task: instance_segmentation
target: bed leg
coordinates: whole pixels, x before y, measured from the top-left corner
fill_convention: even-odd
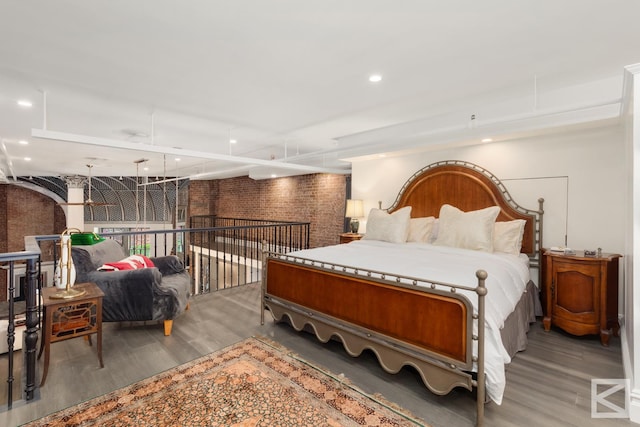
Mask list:
[[[486,271],[479,269],[476,273],[478,280],[478,286],[476,289],[478,296],[478,352],[477,365],[478,369],[477,382],[477,416],[476,425],[480,427],[484,425],[484,414],[486,393],[485,384],[484,348],[485,344],[485,298],[487,291],[485,285],[485,281],[488,275]]]
[[[484,395],[484,389],[482,393],[481,393],[479,389],[481,388],[480,383],[478,384],[477,409],[477,420],[476,424],[478,427],[482,427],[484,424],[484,407],[485,403],[484,401],[484,397],[481,397],[481,395]]]

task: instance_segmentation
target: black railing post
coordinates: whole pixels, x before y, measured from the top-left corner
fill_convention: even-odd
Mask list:
[[[13,398],[14,366],[14,353],[15,331],[15,319],[14,294],[15,290],[14,267],[15,262],[11,261],[9,264],[9,286],[8,293],[9,295],[7,339],[8,351],[8,377],[7,381],[8,385],[7,392],[8,392],[7,401],[7,405],[10,410],[12,408]]]
[[[36,298],[36,291],[39,279],[36,259],[28,259],[26,265],[27,271],[26,284],[26,328],[24,342],[26,349],[24,353],[26,371],[25,400],[32,400],[34,396],[36,377],[36,346],[38,339],[37,332],[39,321],[39,316]]]

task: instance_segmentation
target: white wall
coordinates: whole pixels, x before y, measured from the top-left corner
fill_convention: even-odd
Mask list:
[[[626,184],[623,129],[618,123],[593,129],[560,133],[515,141],[493,143],[436,151],[430,151],[398,157],[380,158],[373,160],[354,161],[352,169],[352,197],[364,200],[366,212],[382,203],[382,208],[391,207],[399,190],[409,177],[423,167],[437,161],[448,160],[462,160],[471,162],[483,167],[503,181],[516,202],[525,208],[538,209],[537,199],[542,196],[545,200],[544,231],[544,243],[546,247],[565,244],[565,233],[568,246],[577,249],[592,249],[601,247],[604,252],[625,253],[625,189]],[[362,221],[362,229],[366,233],[366,221]]]
[[[640,99],[640,63],[627,68],[627,74],[625,78],[625,92],[623,96],[626,101],[624,108],[623,122],[625,130],[625,142],[627,157],[626,168],[628,172],[629,180],[625,193],[627,197],[627,204],[626,229],[628,230],[626,242],[627,257],[624,261],[626,278],[623,290],[624,294],[624,311],[625,315],[621,327],[623,360],[626,377],[631,380],[631,389],[629,405],[629,414],[632,421],[640,424],[640,352],[635,348],[635,344],[640,343],[640,316],[634,313],[637,309],[640,314],[640,279],[639,270],[634,268],[635,261],[640,255],[640,112],[635,107],[635,99]]]

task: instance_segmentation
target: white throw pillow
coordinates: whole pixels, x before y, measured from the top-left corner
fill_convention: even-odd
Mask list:
[[[493,242],[493,248],[494,252],[502,252],[517,255],[521,252],[523,237],[526,221],[519,219],[505,222],[495,222]]]
[[[437,238],[438,237],[439,227],[439,219],[435,218],[431,231],[431,235],[428,242],[429,243],[433,244]]]
[[[431,238],[432,231],[433,225],[435,221],[435,217],[431,216],[432,217],[411,218],[409,224],[409,229],[407,241],[410,242],[414,242],[429,243]]]
[[[366,224],[366,232],[362,239],[386,241],[393,243],[406,243],[408,234],[411,207],[407,206],[390,214],[385,211],[377,209],[371,209]]]
[[[437,245],[462,248],[489,252],[493,252],[493,237],[495,221],[500,211],[498,206],[489,207],[484,209],[468,212],[464,212],[455,207],[446,204],[441,207],[439,217],[439,227],[438,236],[434,244]]]

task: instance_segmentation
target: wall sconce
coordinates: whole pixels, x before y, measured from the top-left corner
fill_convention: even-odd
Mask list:
[[[362,200],[356,200],[348,199],[346,204],[346,208],[345,217],[351,219],[350,224],[351,233],[357,234],[359,226],[359,218],[364,217],[364,209]]]

